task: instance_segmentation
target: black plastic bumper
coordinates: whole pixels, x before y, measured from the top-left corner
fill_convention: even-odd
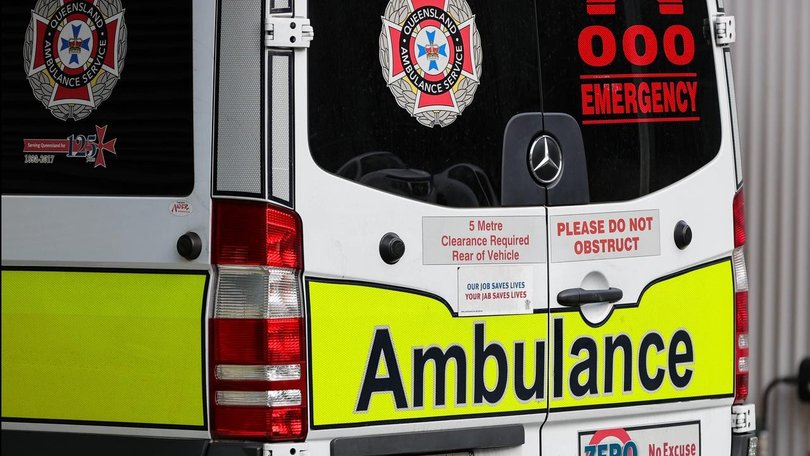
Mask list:
[[[122,456],[204,456],[208,440],[126,436],[52,432],[18,431],[2,430],[2,456],[49,456],[60,455],[107,456],[111,455]]]
[[[262,456],[263,444],[255,442],[213,442],[207,439],[163,438],[75,433],[2,430],[2,456],[52,456],[56,455],[107,456],[113,455],[118,456]]]
[[[757,438],[754,433],[747,433],[745,434],[732,434],[732,447],[731,456],[756,456],[757,452],[758,442]]]

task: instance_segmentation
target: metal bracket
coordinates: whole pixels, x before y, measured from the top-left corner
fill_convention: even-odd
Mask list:
[[[308,18],[270,15],[265,18],[265,46],[269,48],[308,48],[314,37],[314,30]]]
[[[729,46],[736,41],[736,22],[734,16],[728,16],[721,14],[716,17],[714,27],[715,41],[717,46]]]
[[[754,432],[756,428],[756,423],[755,404],[744,404],[742,405],[738,405],[732,406],[732,433],[736,434],[740,434]]]

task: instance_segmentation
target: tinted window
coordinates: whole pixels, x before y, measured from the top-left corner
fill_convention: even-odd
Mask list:
[[[309,14],[317,35],[309,50],[309,145],[316,162],[324,169],[360,183],[412,198],[453,206],[478,206],[497,205],[500,188],[503,135],[507,122],[517,113],[541,111],[535,9],[532,1],[512,2],[507,9],[501,2],[474,0],[464,1],[394,0],[371,7],[360,3],[318,2],[311,5]]]
[[[469,1],[469,13],[474,15],[479,38],[480,48],[480,72],[472,101],[459,104],[461,115],[441,113],[432,118],[414,108],[413,94],[431,90],[429,73],[430,45],[447,43],[425,33],[431,26],[442,23],[426,7],[445,3],[427,0],[412,2],[392,0],[384,11],[333,4],[316,4],[310,14],[320,36],[338,36],[344,30],[353,30],[349,42],[315,39],[310,50],[309,99],[310,147],[315,160],[327,170],[363,184],[410,197],[453,206],[497,205],[501,187],[503,129],[515,114],[540,111],[570,114],[579,123],[586,150],[589,191],[592,203],[636,198],[674,183],[705,165],[717,154],[720,141],[720,123],[712,45],[705,30],[708,14],[705,2],[687,0],[683,2],[537,0],[538,16],[531,1],[506,6],[495,2]],[[453,8],[466,3],[452,0],[446,7],[460,25],[467,17]],[[542,64],[542,101],[539,96],[537,53]],[[450,61],[438,59],[439,68],[452,75]],[[456,95],[461,99],[470,92],[461,89]],[[452,43],[454,34],[444,33]]]
[[[193,187],[192,72],[192,1],[99,0],[93,3],[52,1],[2,2],[2,193],[78,195],[188,195]]]
[[[633,199],[672,184],[709,162],[718,152],[721,132],[712,45],[704,28],[708,16],[706,0],[692,0],[659,2],[644,0],[592,1],[580,0],[539,0],[543,6],[539,24],[545,112],[565,112],[579,121],[585,145],[591,202]]]

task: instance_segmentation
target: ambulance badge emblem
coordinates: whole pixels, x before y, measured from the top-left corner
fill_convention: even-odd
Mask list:
[[[77,121],[87,117],[103,102],[109,98],[121,75],[126,54],[127,32],[124,20],[124,10],[120,0],[39,0],[32,11],[29,25],[26,31],[23,53],[26,74],[34,95],[56,118],[66,121],[70,119]]]
[[[471,9],[465,0],[390,0],[382,18],[382,29],[379,40],[379,55],[383,76],[397,103],[423,125],[430,127],[450,125],[471,104],[480,79],[482,55],[480,38]]]

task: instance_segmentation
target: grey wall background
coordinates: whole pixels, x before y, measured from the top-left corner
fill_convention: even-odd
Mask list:
[[[725,0],[727,12],[737,18],[737,43],[732,47],[744,167],[748,241],[746,247],[750,286],[751,341],[753,370],[750,375],[750,400],[757,402],[758,414],[762,413],[762,394],[769,381],[778,376],[796,375],[800,359],[810,355],[810,0]],[[768,450],[770,456],[810,456],[810,405],[798,404],[795,386],[781,386],[772,393],[770,401]]]

